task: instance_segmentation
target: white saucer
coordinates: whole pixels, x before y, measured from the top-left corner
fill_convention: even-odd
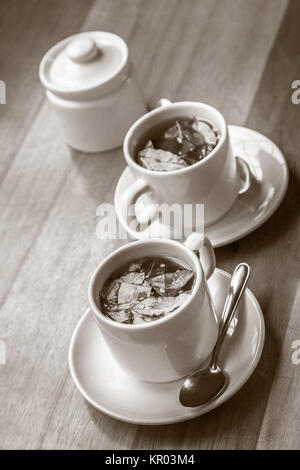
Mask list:
[[[233,148],[234,155],[243,157],[248,163],[254,176],[250,189],[245,194],[240,195],[230,210],[220,219],[215,223],[205,228],[205,233],[210,239],[214,247],[223,246],[239,239],[252,232],[266,221],[274,212],[282,201],[288,185],[288,169],[282,153],[276,145],[269,139],[256,131],[237,126],[229,126],[229,133]],[[136,238],[136,232],[132,231],[126,222],[126,214],[121,213],[120,197],[127,188],[135,181],[128,167],[127,167],[122,174],[118,182],[115,193],[115,210],[120,223],[127,232],[131,238]],[[157,220],[157,237],[164,233],[164,228],[160,226]],[[147,238],[147,230],[140,234],[140,238]],[[148,235],[154,236],[153,225]]]
[[[227,400],[240,389],[252,374],[260,358],[263,349],[265,329],[263,316],[259,304],[248,288],[223,344],[220,363],[228,375],[229,383],[224,393],[216,399],[206,405],[194,408],[183,407],[178,400],[178,395],[183,379],[171,383],[157,384],[138,381],[129,377],[123,373],[111,356],[101,334],[91,313],[87,310],[77,325],[72,337],[69,352],[69,365],[72,377],[79,390],[86,400],[97,409],[114,418],[127,422],[138,424],[165,424],[183,421],[202,415],[215,408]],[[228,290],[231,276],[224,271],[217,269],[208,283],[213,297],[217,313],[220,317]]]

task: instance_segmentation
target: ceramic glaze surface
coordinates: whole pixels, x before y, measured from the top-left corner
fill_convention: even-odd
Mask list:
[[[65,140],[70,147],[85,152],[101,152],[121,146],[128,129],[135,121],[147,111],[144,99],[135,78],[134,71],[129,59],[127,44],[118,36],[111,33],[99,31],[91,31],[77,34],[65,39],[52,47],[45,55],[40,64],[40,79],[45,88],[47,97],[55,114]]]
[[[241,388],[253,372],[260,358],[263,349],[265,329],[263,317],[259,304],[250,290],[246,290],[235,317],[230,327],[221,350],[220,359],[220,365],[229,378],[228,386],[222,395],[206,405],[193,408],[186,408],[181,405],[178,398],[183,379],[167,383],[153,383],[140,381],[133,379],[122,370],[112,356],[99,329],[95,327],[95,321],[92,313],[88,310],[78,324],[73,334],[69,352],[69,363],[72,376],[78,388],[87,401],[98,409],[116,419],[137,424],[166,424],[188,420],[206,413],[222,404]],[[230,275],[220,269],[216,269],[208,284],[213,297],[217,316],[220,319],[230,282]]]
[[[223,117],[216,109],[203,103],[191,102],[179,102],[161,107],[147,114],[138,120],[129,130],[124,142],[124,155],[131,172],[137,181],[123,196],[124,202],[129,206],[136,201],[137,186],[139,196],[143,192],[151,191],[154,203],[205,204],[205,222],[210,223],[216,220],[230,208],[238,196],[239,186],[237,178],[236,162],[232,153],[226,122]],[[135,160],[135,155],[138,144],[146,136],[151,139],[151,129],[165,122],[194,116],[212,123],[220,130],[220,141],[207,157],[195,164],[181,170],[165,172],[160,172],[148,170],[137,164]],[[144,182],[144,187],[142,192],[140,180]]]
[[[270,218],[281,202],[285,194],[288,183],[288,169],[284,156],[278,147],[267,137],[253,130],[237,126],[228,126],[233,154],[241,156],[247,161],[253,175],[250,189],[245,194],[239,195],[231,208],[219,219],[215,222],[205,226],[205,233],[211,241],[214,247],[223,246],[243,237],[257,228]],[[115,206],[118,219],[131,238],[136,238],[140,239],[155,236],[170,237],[170,227],[165,226],[156,219],[147,230],[138,232],[129,226],[123,204],[122,194],[136,183],[130,169],[126,168],[120,178],[115,193]],[[136,204],[136,218],[141,221],[147,211],[151,214],[151,198],[145,193]],[[174,230],[174,238],[180,239],[184,228],[181,226]]]
[[[166,382],[178,379],[200,366],[210,354],[215,344],[218,333],[218,324],[211,299],[208,293],[203,271],[198,258],[190,249],[178,242],[167,240],[150,240],[131,243],[117,250],[99,265],[92,277],[89,288],[89,301],[97,323],[112,354],[123,369],[132,376],[141,380],[157,382]],[[196,277],[192,291],[185,303],[176,310],[163,318],[146,324],[135,325],[121,324],[109,319],[100,312],[99,295],[104,283],[118,267],[142,256],[151,256],[154,252],[156,256],[176,258],[188,264],[195,273]]]

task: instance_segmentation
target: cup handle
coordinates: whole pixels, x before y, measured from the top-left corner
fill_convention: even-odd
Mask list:
[[[252,184],[255,177],[248,163],[244,158],[239,156],[235,156],[237,162],[239,174],[243,173],[243,179],[244,181],[241,187],[238,192],[239,195],[245,194],[250,188]]]
[[[162,98],[158,100],[155,107],[156,108],[168,106],[172,104],[173,104],[169,99],[165,98]]]
[[[214,250],[210,241],[208,238],[201,234],[196,232],[192,232],[184,242],[185,246],[195,252],[199,257],[201,264],[203,268],[206,279],[209,279],[215,270],[216,266],[216,262]]]
[[[122,219],[123,225],[128,225],[128,218],[136,218],[135,211],[135,205],[140,196],[147,192],[151,191],[150,187],[145,181],[141,179],[137,179],[131,186],[126,189],[123,194],[121,198],[121,211],[120,216]],[[157,209],[152,210],[145,212],[144,219],[138,221],[142,224],[146,225],[155,217],[155,213]],[[130,229],[135,238],[140,238],[141,232],[137,232],[131,228]]]
[[[149,186],[145,181],[141,179],[137,179],[132,185],[125,190],[122,196],[122,202],[123,208],[125,205],[127,209],[128,208],[135,204],[139,197],[146,192],[150,191],[150,187]]]
[[[124,224],[127,225],[128,213],[129,208],[133,207],[138,199],[143,193],[151,191],[150,186],[146,182],[141,179],[137,179],[124,193],[121,199],[122,211],[121,211]],[[157,108],[171,105],[173,103],[166,98],[162,98],[157,101],[155,108]],[[152,211],[149,211],[142,223],[148,224],[152,218],[156,215],[156,210]],[[137,232],[131,229],[131,230],[136,238],[140,238],[141,233],[137,233]]]

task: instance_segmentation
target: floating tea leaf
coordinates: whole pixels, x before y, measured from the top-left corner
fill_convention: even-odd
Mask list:
[[[172,312],[182,305],[188,297],[191,291],[195,275],[193,271],[180,265],[173,260],[162,258],[153,258],[147,257],[131,262],[108,280],[104,285],[100,293],[100,303],[102,312],[107,316],[116,321],[122,323],[135,324],[157,320]]]

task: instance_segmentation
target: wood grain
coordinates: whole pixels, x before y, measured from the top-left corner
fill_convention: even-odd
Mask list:
[[[6,82],[7,106],[1,106],[1,115],[0,138],[2,145],[2,150],[0,158],[0,180],[4,176],[20,147],[44,99],[44,92],[39,83],[38,68],[42,55],[54,44],[66,36],[73,34],[80,28],[88,11],[92,4],[92,0],[64,0],[64,2],[53,0],[50,5],[47,0],[1,0],[0,5],[0,35],[1,39],[0,56],[0,69],[1,79]]]
[[[293,448],[300,447],[297,432],[300,423],[297,408],[298,368],[290,362],[292,340],[300,339],[297,312],[299,308],[299,178],[299,108],[290,102],[291,81],[300,77],[299,48],[300,33],[297,21],[300,11],[299,2],[282,0],[191,0],[184,2],[173,0],[99,0],[92,2],[67,0],[51,1],[1,1],[0,36],[7,39],[0,42],[0,79],[7,81],[7,104],[0,107],[1,118],[0,135],[1,146],[0,205],[2,219],[0,229],[0,259],[4,267],[1,271],[0,296],[1,308],[0,339],[5,340],[7,348],[7,364],[0,367],[0,448],[123,449],[195,448],[200,449]],[[163,95],[174,100],[189,99],[207,102],[219,108],[230,123],[250,126],[269,136],[281,147],[288,161],[291,177],[288,193],[281,207],[265,225],[241,241],[217,250],[217,264],[230,272],[238,261],[248,261],[254,270],[250,285],[264,309],[267,331],[266,344],[261,362],[248,383],[227,403],[207,415],[189,422],[170,426],[146,427],[120,423],[96,411],[84,401],[75,387],[68,372],[67,355],[71,334],[86,305],[88,279],[96,264],[122,242],[104,241],[96,238],[96,207],[103,202],[112,202],[115,185],[125,165],[121,149],[107,154],[89,156],[69,151],[62,142],[57,125],[44,98],[44,92],[38,82],[38,64],[46,49],[63,37],[78,31],[101,30],[116,32],[127,41],[134,66],[148,102],[152,105]],[[280,402],[282,413],[276,412]]]
[[[300,300],[299,282],[297,292],[291,313],[288,326],[280,353],[276,362],[276,371],[274,380],[264,418],[257,446],[258,449],[300,449],[299,425],[300,419],[300,411],[299,391],[300,385],[299,362],[299,353],[293,359],[293,353],[297,353],[295,345],[299,351],[300,339],[300,322],[299,318]],[[295,286],[298,284],[295,279]]]

